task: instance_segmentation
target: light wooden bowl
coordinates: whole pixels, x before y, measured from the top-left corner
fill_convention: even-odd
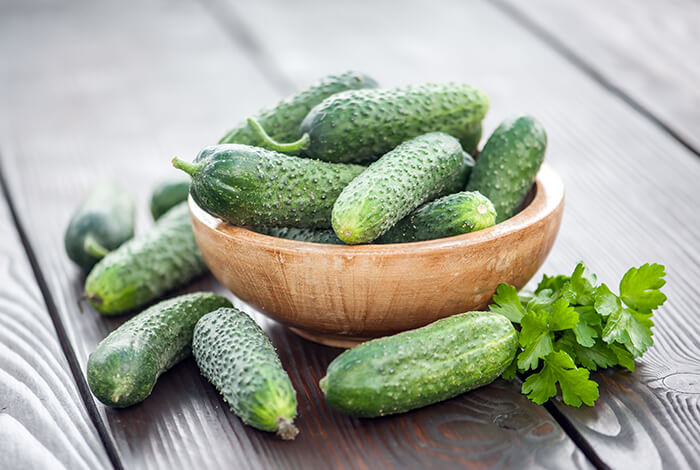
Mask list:
[[[402,244],[345,246],[301,242],[272,237],[228,224],[206,213],[190,198],[189,203],[195,237],[208,267],[216,278],[239,298],[257,307],[267,315],[285,324],[302,337],[328,345],[348,347],[364,340],[422,326],[443,317],[467,311],[485,309],[500,282],[505,282],[520,288],[526,284],[543,263],[555,240],[561,221],[564,199],[563,182],[551,168],[543,166],[530,194],[531,200],[519,214],[490,228],[473,233],[436,240]]]

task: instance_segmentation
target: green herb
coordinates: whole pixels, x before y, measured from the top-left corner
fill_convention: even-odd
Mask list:
[[[522,392],[539,405],[556,395],[558,383],[564,403],[577,407],[584,403],[591,406],[598,397],[598,384],[589,377],[590,371],[616,366],[634,370],[634,358],[640,357],[653,343],[651,327],[653,311],[665,302],[666,296],[659,290],[665,283],[665,267],[658,264],[646,264],[638,268],[631,268],[623,277],[619,286],[620,295],[614,294],[606,284],[597,285],[597,278],[580,262],[570,276],[544,276],[534,292],[518,292],[512,285],[500,284],[493,298],[494,304],[490,306],[491,311],[502,314],[520,327],[520,351],[513,362],[502,375],[507,379],[514,378],[517,372],[528,375],[522,385]]]

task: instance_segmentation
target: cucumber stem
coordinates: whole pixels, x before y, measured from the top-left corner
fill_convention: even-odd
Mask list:
[[[293,440],[299,432],[298,428],[293,424],[293,420],[284,417],[280,417],[278,420],[277,434],[281,439],[286,440]]]
[[[100,259],[107,255],[111,251],[107,249],[103,245],[99,243],[92,233],[88,233],[84,239],[83,248],[84,251],[94,257]]]
[[[276,151],[285,153],[299,151],[307,148],[310,141],[310,137],[308,133],[303,134],[297,141],[288,143],[282,143],[278,142],[268,135],[267,133],[260,123],[254,118],[248,118],[248,124],[258,135],[262,139],[264,144],[269,148]]]
[[[177,157],[172,158],[172,163],[174,167],[183,171],[187,173],[191,176],[195,176],[199,171],[203,165],[185,161]]]

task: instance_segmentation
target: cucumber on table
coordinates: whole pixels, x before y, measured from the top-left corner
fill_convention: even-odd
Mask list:
[[[225,298],[210,292],[197,292],[176,297],[156,304],[130,319],[108,335],[89,356],[87,368],[87,377],[90,388],[97,398],[106,405],[119,408],[133,405],[142,401],[149,396],[159,376],[186,357],[190,355],[194,327],[198,320],[205,314],[221,307],[230,307],[231,303]]]
[[[486,312],[469,312],[448,317],[421,328],[366,342],[342,353],[329,366],[319,385],[330,405],[342,412],[359,417],[376,417],[403,412],[445,400],[490,383],[496,379],[514,359],[518,345],[518,336],[511,322],[502,315]]]
[[[169,210],[173,207],[187,199],[189,192],[189,180],[185,179],[174,179],[159,183],[153,190],[150,203],[150,210],[154,220],[158,219]]]
[[[241,418],[244,423],[264,431],[275,432],[283,439],[293,439],[299,432],[292,422],[297,415],[297,404],[296,393],[287,374],[284,369],[274,348],[266,334],[248,315],[235,308],[221,308],[206,315],[200,319],[195,328],[192,347],[195,359],[202,373],[219,391],[234,413]]]
[[[334,202],[344,187],[366,168],[362,166],[349,164],[336,164],[292,156],[256,147],[236,144],[229,144],[209,147],[202,150],[201,156],[191,163],[175,158],[173,165],[189,174],[192,178],[190,190],[192,197],[202,209],[235,225],[248,226],[284,226],[304,228],[329,228],[331,212]]]
[[[381,157],[344,188],[335,202],[332,212],[332,226],[338,237],[348,244],[368,243],[385,233],[397,222],[425,202],[437,197],[459,191],[466,180],[465,174],[469,169],[465,163],[466,155],[457,139],[442,132],[432,132],[414,138],[403,143]]]
[[[134,236],[135,203],[131,195],[119,185],[108,183],[95,186],[76,210],[72,216],[64,236],[64,244],[68,257],[83,269],[89,269],[109,252],[115,249]]]
[[[269,132],[274,139],[289,140],[298,138],[300,124],[311,109],[326,98],[340,92],[353,89],[372,88],[377,86],[376,82],[365,74],[349,71],[342,74],[326,76],[308,88],[283,100],[273,108],[261,110],[254,116]],[[234,143],[258,146],[263,146],[264,142],[245,120],[229,131],[219,142],[221,144]]]
[[[191,226],[187,203],[183,202],[173,208],[156,222],[155,226],[147,233],[129,241],[97,263],[88,275],[85,283],[84,296],[98,312],[108,315],[125,313],[158,298],[167,292],[184,284],[205,272],[206,267],[195,241]]]
[[[544,128],[534,117],[524,115],[509,118],[503,121],[491,135],[485,144],[474,167],[466,189],[470,191],[478,191],[491,200],[497,212],[496,224],[514,216],[521,206],[534,181],[544,159],[547,142],[547,137]]]
[[[376,240],[375,243],[398,243],[413,242],[443,238],[477,231],[492,226],[495,222],[496,212],[491,202],[478,192],[465,192],[448,195],[430,202],[419,208],[400,221],[387,232]]]
[[[485,93],[478,88],[462,83],[440,83],[407,86],[389,89],[350,90],[331,96],[312,109],[301,124],[300,130],[301,138],[295,142],[281,143],[266,134],[266,127],[254,119],[249,120],[269,148],[282,152],[299,151],[310,157],[333,162],[364,162],[372,158],[378,158],[406,140],[428,132],[439,131],[455,136],[470,149],[474,146],[475,134],[488,110],[489,100]]]

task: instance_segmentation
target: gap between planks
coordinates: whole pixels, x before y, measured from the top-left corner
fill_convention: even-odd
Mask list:
[[[101,439],[110,462],[116,470],[124,470],[117,448],[111,436],[99,414],[86,381],[81,370],[74,351],[70,344],[65,328],[60,319],[56,306],[45,279],[39,267],[36,256],[17,214],[14,202],[9,192],[9,188],[6,182],[0,153],[0,185],[4,197],[8,205],[12,219],[38,285],[53,324],[55,328],[60,345],[68,363],[72,375],[76,383],[82,400],[86,408],[87,412]]]
[[[518,8],[501,0],[497,0],[489,3],[535,36],[570,63],[579,69],[602,87],[621,100],[650,121],[685,148],[696,156],[700,158],[700,149],[696,148],[686,139],[652,111],[606,77],[591,63],[561,41],[553,34],[543,27],[524,15]]]

